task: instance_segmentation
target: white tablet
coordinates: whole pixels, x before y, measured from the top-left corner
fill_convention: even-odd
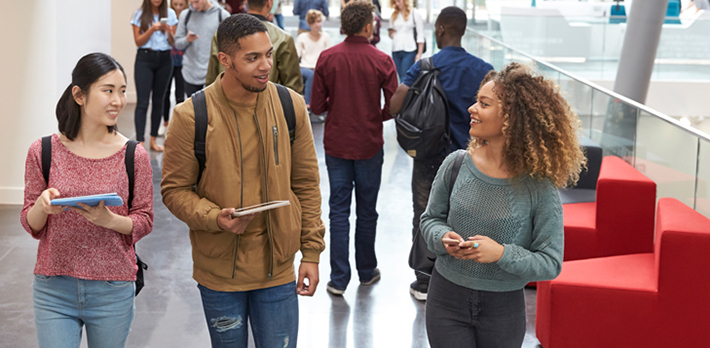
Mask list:
[[[232,217],[238,217],[272,209],[290,205],[290,202],[286,200],[281,200],[277,201],[272,201],[251,206],[236,209],[234,213],[232,213]]]

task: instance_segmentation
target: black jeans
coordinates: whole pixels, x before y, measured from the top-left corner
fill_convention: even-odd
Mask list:
[[[185,99],[185,95],[184,80],[181,72],[182,66],[173,66],[172,77],[168,81],[168,86],[165,95],[163,116],[163,120],[168,123],[170,116],[170,109],[171,105],[170,100],[170,85],[172,80],[176,81],[175,82],[175,93],[176,105],[183,102]]]
[[[188,98],[190,98],[194,93],[204,89],[205,85],[204,84],[200,85],[194,85],[187,82],[184,83],[185,92]]]
[[[476,290],[461,286],[449,281],[434,270],[431,277],[426,305],[426,325],[429,342],[432,348],[447,347],[506,348],[521,348],[524,339],[526,328],[526,315],[524,289],[507,292],[493,292]]]
[[[412,240],[419,235],[420,218],[426,208],[431,189],[432,183],[441,164],[446,157],[442,155],[426,159],[414,160],[411,185],[413,202],[413,219]],[[418,282],[429,282],[429,275],[420,272],[415,272]],[[430,274],[434,266],[433,260],[430,264],[428,273]]]
[[[170,79],[173,67],[170,50],[164,51],[154,51],[146,49],[139,49],[137,53],[135,64],[135,72],[134,76],[136,85],[137,99],[137,103],[134,118],[136,134],[136,140],[141,141],[145,140],[144,136],[146,121],[146,117],[149,104],[152,98],[151,125],[150,135],[156,138],[161,121],[163,110],[163,103]]]

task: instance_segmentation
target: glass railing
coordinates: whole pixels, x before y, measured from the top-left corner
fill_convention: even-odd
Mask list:
[[[698,130],[683,125],[676,120],[616,93],[599,86],[561,68],[520,51],[496,39],[470,29],[461,43],[467,51],[491,63],[497,70],[509,63],[515,61],[536,65],[536,70],[550,78],[560,86],[561,90],[582,122],[584,136],[601,146],[605,154],[621,157],[657,184],[657,198],[672,197],[678,199],[710,218],[710,136]]]

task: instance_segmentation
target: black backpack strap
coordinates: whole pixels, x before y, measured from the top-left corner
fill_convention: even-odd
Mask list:
[[[432,57],[426,57],[428,58],[423,58],[419,60],[420,70],[421,71],[430,71],[435,69],[433,65]]]
[[[449,183],[449,199],[451,196],[451,194],[453,190],[455,182],[459,173],[462,163],[467,152],[467,151],[463,150],[465,151],[459,151],[457,152],[455,160],[453,164]]]
[[[192,95],[193,106],[195,117],[195,134],[194,147],[195,157],[197,158],[199,167],[197,182],[199,183],[206,163],[206,137],[208,122],[206,99],[204,92],[204,90],[200,90]]]
[[[187,9],[188,13],[186,14],[185,25],[186,31],[187,29],[187,25],[190,19],[190,17],[192,13],[192,12],[189,8]],[[188,31],[189,33],[189,30]]]
[[[52,135],[46,136],[42,138],[41,147],[41,154],[42,170],[44,179],[46,184],[48,185],[52,154],[52,145],[51,141]]]
[[[276,85],[280,101],[284,112],[284,116],[288,125],[290,144],[293,145],[295,137],[295,129],[296,123],[295,112],[292,99],[287,87],[277,84]]]
[[[134,163],[135,153],[135,149],[138,143],[136,140],[128,140],[126,144],[125,163],[126,170],[128,178],[129,186],[129,190],[128,207],[130,211],[132,205],[132,201],[134,196],[135,176],[135,169]]]
[[[222,13],[220,9],[218,12],[218,19],[220,23],[221,23],[223,19],[222,17]]]

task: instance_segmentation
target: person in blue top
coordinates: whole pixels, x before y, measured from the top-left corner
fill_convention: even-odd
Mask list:
[[[134,67],[137,98],[137,103],[134,116],[136,139],[143,144],[147,112],[152,92],[151,133],[150,149],[154,151],[163,151],[163,147],[157,144],[156,140],[162,117],[164,99],[172,72],[173,66],[171,55],[171,50],[174,43],[174,35],[178,21],[175,11],[168,7],[167,0],[144,0],[142,6],[135,12],[131,21],[135,43],[138,49]]]
[[[458,7],[445,7],[440,13],[435,23],[435,34],[437,46],[441,51],[432,56],[434,66],[441,71],[439,78],[449,103],[450,125],[452,138],[451,151],[466,148],[469,140],[468,132],[470,119],[467,109],[475,98],[480,84],[485,75],[494,68],[491,65],[479,58],[468,53],[461,46],[461,41],[466,29],[467,19],[465,12]],[[415,160],[413,165],[412,180],[413,212],[414,211],[412,232],[413,238],[419,238],[419,227],[420,217],[426,207],[432,182],[437,171],[447,153],[443,153],[434,157]],[[428,265],[428,273],[415,272],[416,280],[410,286],[410,292],[417,300],[426,300],[429,276],[434,265],[433,255],[421,255],[414,253],[420,260],[420,264]],[[413,85],[420,73],[420,65],[418,61],[411,66],[402,82],[391,99],[391,114],[398,114],[409,87]]]
[[[299,16],[299,25],[298,34],[305,32],[310,31],[310,27],[306,20],[306,16],[309,10],[313,9],[321,11],[325,17],[329,17],[328,2],[327,0],[296,0],[293,9],[293,14]]]
[[[421,219],[421,232],[429,248],[437,257],[430,281],[426,306],[426,322],[428,338],[432,348],[444,347],[517,348],[522,345],[526,329],[524,286],[529,282],[553,279],[560,273],[563,259],[564,234],[562,206],[557,188],[575,184],[586,161],[577,137],[581,132],[578,118],[553,82],[532,72],[530,68],[517,63],[511,63],[499,72],[492,71],[485,77],[478,94],[477,102],[469,108],[471,140],[466,150],[460,150],[448,156],[440,167],[433,183],[428,205]],[[456,158],[463,159],[458,174],[452,183],[452,169]]]

